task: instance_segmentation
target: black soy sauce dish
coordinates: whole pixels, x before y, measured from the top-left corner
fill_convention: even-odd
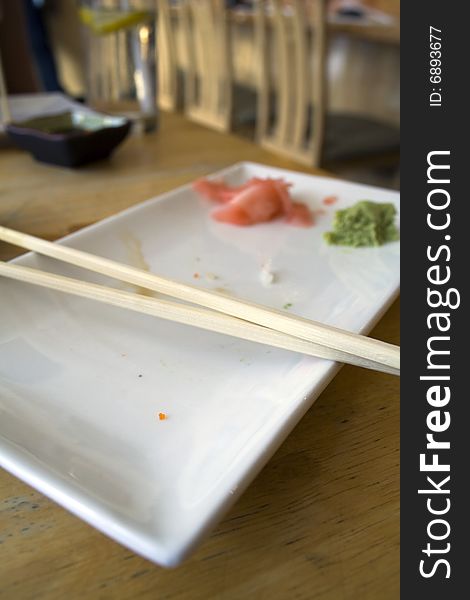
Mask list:
[[[356,18],[359,19],[365,17],[365,12],[363,8],[359,7],[343,7],[345,8],[341,8],[337,11],[337,15],[340,17]]]
[[[107,158],[113,151],[127,136],[131,127],[131,121],[124,117],[101,114],[76,110],[62,113],[29,119],[25,121],[8,123],[5,128],[9,137],[18,147],[31,153],[37,161],[67,167],[76,167],[99,160]]]

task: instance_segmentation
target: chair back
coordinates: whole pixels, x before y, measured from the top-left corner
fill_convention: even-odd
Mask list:
[[[262,146],[275,152],[292,158],[298,162],[314,167],[320,165],[324,136],[326,109],[326,0],[312,0],[308,14],[306,0],[293,0],[287,5],[280,0],[258,0],[256,15],[256,39],[259,71],[258,84],[257,139]]]
[[[157,43],[158,55],[157,59],[158,71],[158,103],[160,108],[164,110],[176,111],[178,102],[178,89],[176,49],[175,45],[174,32],[172,25],[172,19],[169,0],[157,0],[158,15],[157,30]]]
[[[9,107],[8,96],[3,68],[1,52],[0,53],[0,132],[3,128],[3,125],[11,121],[11,115]],[[0,21],[2,17],[0,8]]]
[[[188,63],[185,75],[185,113],[189,119],[222,131],[228,131],[231,126],[232,104],[232,72],[230,54],[229,28],[227,24],[227,13],[224,0],[184,0],[181,9],[181,23],[186,46],[186,52]]]

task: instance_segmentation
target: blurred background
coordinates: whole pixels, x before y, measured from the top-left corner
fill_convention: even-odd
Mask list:
[[[2,120],[14,119],[38,99],[65,97],[107,112],[140,116],[144,133],[158,128],[158,120],[165,111],[178,111],[202,125],[249,138],[273,151],[313,167],[319,166],[347,179],[399,189],[399,38],[399,0],[301,0],[295,1],[171,0],[0,0],[0,50],[4,98]]]

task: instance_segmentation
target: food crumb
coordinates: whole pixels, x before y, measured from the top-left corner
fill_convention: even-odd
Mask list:
[[[160,412],[159,414],[158,412],[158,417],[160,421],[168,419],[167,418],[167,414],[162,412]]]
[[[289,303],[285,303],[283,306],[283,309],[287,309],[286,310],[292,307],[293,306],[292,303],[288,302]]]
[[[194,274],[193,272],[193,277],[194,279],[198,279],[200,278],[200,274],[196,272]]]
[[[325,197],[323,200],[323,204],[327,205],[331,205],[335,204],[338,200],[338,197],[333,195],[332,195]]]
[[[209,280],[214,281],[219,279],[219,278],[216,274],[209,272],[210,273],[206,273],[206,278]]]
[[[142,378],[143,376],[144,375],[140,374],[139,373],[138,378]]]
[[[262,265],[260,273],[260,281],[264,287],[268,287],[274,283],[275,279],[275,274],[272,270],[272,262],[270,258]]]

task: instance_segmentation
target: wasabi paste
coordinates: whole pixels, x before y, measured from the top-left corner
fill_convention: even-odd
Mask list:
[[[392,203],[377,203],[367,200],[362,200],[351,207],[336,211],[333,224],[334,230],[323,235],[328,244],[358,247],[371,246],[379,246],[399,239],[399,233],[395,224],[396,209]]]

